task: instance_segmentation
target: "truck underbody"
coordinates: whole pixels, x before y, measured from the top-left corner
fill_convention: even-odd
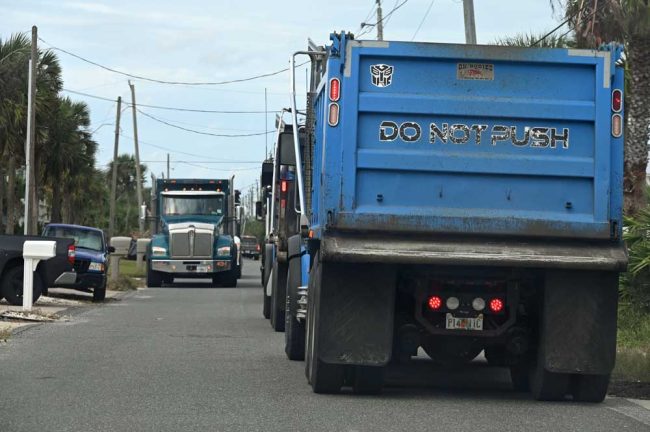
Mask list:
[[[309,306],[307,329],[307,375],[316,392],[335,392],[347,384],[360,393],[380,390],[382,368],[390,363],[408,362],[420,347],[437,363],[448,366],[470,361],[483,351],[491,364],[510,368],[515,388],[532,390],[536,398],[556,400],[571,394],[577,400],[592,401],[603,399],[615,357],[618,272],[624,268],[627,256],[622,245],[609,243],[528,241],[478,238],[388,238],[379,236],[342,234],[323,238],[314,257],[308,292]]]

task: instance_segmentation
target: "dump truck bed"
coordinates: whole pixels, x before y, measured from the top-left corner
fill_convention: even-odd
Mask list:
[[[619,52],[563,49],[538,49],[396,42],[344,41],[333,43],[317,101],[316,154],[324,154],[324,162],[314,173],[322,176],[322,183],[314,182],[315,224],[332,230],[427,233],[450,233],[597,239],[618,239],[621,225],[622,137],[612,137],[612,88],[622,88],[622,73],[614,65]],[[334,102],[341,106],[337,125],[328,124],[329,106]],[[341,80],[339,101],[333,101],[330,92],[333,78]]]

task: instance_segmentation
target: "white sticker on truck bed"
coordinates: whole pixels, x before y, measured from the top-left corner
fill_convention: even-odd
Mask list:
[[[457,63],[457,80],[494,80],[494,64],[472,63]]]

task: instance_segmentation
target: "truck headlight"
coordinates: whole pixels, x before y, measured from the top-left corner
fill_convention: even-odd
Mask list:
[[[219,247],[217,250],[217,255],[220,256],[228,256],[230,255],[231,247],[229,246],[225,246],[223,247]]]
[[[167,251],[166,248],[155,246],[153,246],[152,249],[152,256],[163,256],[167,255]]]
[[[98,271],[103,272],[104,270],[104,265],[103,263],[95,262],[91,262],[88,269],[92,271]]]

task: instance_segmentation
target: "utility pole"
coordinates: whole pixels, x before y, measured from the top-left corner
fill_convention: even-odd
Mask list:
[[[167,168],[166,175],[169,180],[170,177],[170,155],[171,154],[167,153]]]
[[[25,179],[25,200],[24,223],[24,235],[36,235],[38,212],[38,204],[36,201],[36,189],[34,168],[36,120],[35,111],[37,70],[38,59],[37,40],[37,27],[33,25],[32,30],[31,57],[29,64],[28,105],[27,132],[27,136],[25,148],[26,168]]]
[[[139,148],[138,139],[137,123],[136,110],[137,112],[135,93],[134,86],[129,79],[129,84],[131,92],[132,100],[133,127],[134,135],[135,154],[136,170],[136,177],[137,175],[136,183],[137,189],[138,213],[143,204],[142,187],[142,178],[140,166]],[[139,232],[142,233],[144,232],[144,220],[139,218]]]
[[[470,44],[474,45],[477,43],[476,38],[475,20],[473,0],[463,0],[464,12],[465,34],[466,40],[466,44]]]
[[[109,239],[115,235],[115,223],[116,201],[117,176],[118,164],[119,133],[120,131],[121,105],[121,96],[118,96],[117,101],[117,107],[115,127],[115,133],[112,171],[111,192],[109,216]]]
[[[382,41],[383,41],[384,37],[383,36],[383,14],[381,4],[381,0],[376,0],[377,6],[377,25],[376,23],[377,29],[377,40]]]

